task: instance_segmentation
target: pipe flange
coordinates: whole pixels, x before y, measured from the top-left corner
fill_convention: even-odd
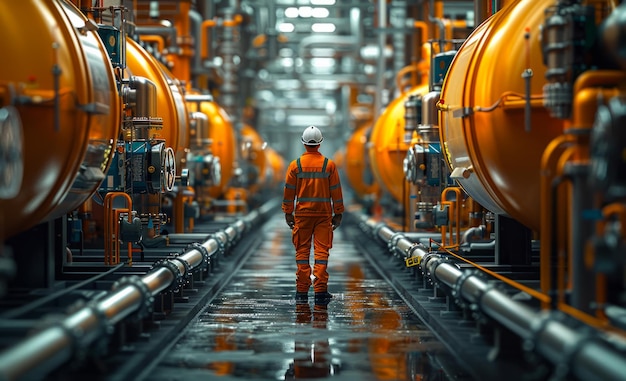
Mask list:
[[[421,248],[424,252],[424,250],[423,246],[419,243],[418,242],[414,242],[405,252],[405,259],[413,257],[414,252]],[[419,264],[423,258],[424,257],[420,257],[418,262],[418,266]]]
[[[402,251],[398,249],[397,245],[399,241],[405,236],[401,233],[395,232],[392,236],[387,242],[388,251],[391,256],[397,257],[404,254]]]
[[[432,273],[436,272],[436,270],[440,265],[445,264],[455,267],[460,270],[460,267],[446,255],[438,254],[436,258],[434,258],[435,262],[432,266]],[[444,283],[440,282],[438,278],[434,275],[430,274],[434,286],[440,289],[445,290],[451,288]]]
[[[190,263],[178,254],[173,254],[169,259],[173,261],[175,260],[183,264],[184,270],[184,272],[181,278],[183,279],[183,285],[189,283],[189,279],[192,275],[193,271],[192,272],[193,268]]]
[[[61,328],[70,339],[72,343],[73,352],[72,356],[75,362],[79,363],[90,357],[98,357],[107,353],[108,349],[108,338],[114,330],[113,324],[110,323],[104,311],[97,307],[100,300],[92,300],[86,303],[82,302],[75,304],[70,310],[70,314],[74,314],[78,311],[86,309],[90,310],[96,317],[97,327],[89,332],[85,332],[79,325],[68,326],[67,316],[61,317],[60,322],[53,315],[49,321],[48,327],[56,327]]]
[[[222,255],[226,254],[226,250],[227,252],[229,245],[229,241],[230,243],[228,236],[224,231],[220,231],[212,234],[209,239],[213,239],[217,242],[218,246],[218,253]]]
[[[210,266],[211,262],[211,255],[205,247],[200,244],[196,242],[191,244],[190,244],[185,251],[188,251],[189,248],[194,249],[201,253],[203,260],[202,267],[202,271],[206,271]]]
[[[421,259],[419,267],[422,272],[422,275],[428,277],[428,271],[426,267],[426,265],[431,258],[432,258],[433,254],[432,252],[427,252]]]
[[[219,256],[224,256],[226,252],[228,240],[224,240],[226,241],[224,243],[217,235],[217,234],[212,234],[209,239],[213,239],[217,242],[218,248],[216,252]]]
[[[548,322],[552,320],[548,313],[544,313],[537,319],[532,322],[529,328],[530,334],[528,338],[524,339],[523,345],[523,349],[528,352],[535,352],[537,345],[538,337],[545,328]]]
[[[376,226],[372,227],[366,222],[368,221],[360,221],[358,224],[359,228],[365,233],[370,234],[373,236],[377,237],[377,231]]]
[[[404,236],[402,232],[395,232],[390,238],[388,241],[388,246],[391,248],[395,247],[400,239],[402,239]]]
[[[374,236],[376,237],[380,236],[379,235],[380,230],[386,225],[382,222],[380,222],[376,224],[371,230]],[[367,227],[367,224],[366,225]]]
[[[475,295],[475,301],[470,301],[470,309],[477,315],[481,315],[484,320],[487,320],[486,316],[482,312],[480,306],[483,295],[492,290],[496,288],[495,284],[484,282],[486,285],[486,287],[479,289]],[[479,278],[483,278],[481,272],[477,271],[470,275]]]
[[[581,338],[570,345],[566,345],[562,353],[561,361],[556,362],[553,375],[553,379],[565,379],[569,374],[576,355],[581,349],[585,345],[592,341],[596,340],[600,342],[594,335],[590,327],[582,326],[577,328],[576,330],[581,336]]]
[[[151,293],[147,285],[143,282],[139,276],[134,275],[132,276],[125,276],[120,279],[114,283],[111,289],[114,291],[122,288],[127,285],[133,286],[139,290],[142,296],[142,301],[141,306],[137,312],[137,317],[141,319],[148,316],[152,313],[154,305],[154,297]]]
[[[162,292],[175,292],[179,290],[184,284],[185,280],[178,266],[175,265],[169,258],[164,258],[157,261],[153,264],[152,271],[160,267],[165,267],[173,274],[175,278],[171,285],[166,289]]]
[[[457,304],[458,305],[463,308],[471,308],[469,303],[464,300],[461,295],[461,289],[465,281],[470,277],[476,274],[476,271],[470,270],[465,270],[462,274],[457,280],[452,288],[451,292],[453,297],[454,297]]]
[[[110,336],[115,330],[114,324],[112,324],[104,310],[98,308],[99,300],[92,300],[87,303],[87,308],[91,309],[94,313],[94,314],[98,316],[97,320],[100,322],[100,326],[95,335],[98,338]],[[96,340],[99,341],[96,345],[91,341],[82,343],[85,347],[85,351],[86,350],[93,354],[92,350],[94,349],[94,346],[98,347],[95,352],[102,351],[101,353],[105,353],[109,351],[107,340]],[[82,337],[85,337],[85,333],[81,330],[78,330]],[[90,347],[87,349],[86,347]]]
[[[422,268],[424,275],[428,276],[429,278],[431,277],[431,273],[429,269],[428,263],[432,260],[435,260],[441,257],[441,255],[436,253],[437,252],[429,252],[422,258],[420,266]]]

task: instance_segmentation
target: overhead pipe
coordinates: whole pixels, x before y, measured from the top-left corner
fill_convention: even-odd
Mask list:
[[[275,202],[268,202],[257,210],[234,222],[224,229],[215,233],[204,242],[191,245],[192,248],[176,257],[163,259],[155,263],[153,270],[141,277],[136,276],[124,277],[117,282],[106,296],[92,300],[84,307],[68,316],[58,323],[36,333],[14,346],[0,353],[0,380],[23,380],[44,379],[48,374],[88,348],[92,344],[107,337],[112,326],[133,314],[143,317],[150,312],[155,296],[166,290],[176,290],[182,287],[195,270],[203,269],[223,247],[229,247],[274,209]]]
[[[427,251],[426,247],[409,239],[402,233],[398,233],[385,224],[364,216],[360,224],[362,229],[385,242],[393,253],[402,255],[406,258],[416,258],[411,262],[420,264],[426,276],[430,278],[433,284],[443,284],[449,287],[456,296],[464,302],[476,307],[485,314],[512,331],[558,368],[565,366],[579,379],[623,380],[626,373],[626,355],[601,334],[592,335],[590,330],[575,329],[564,324],[557,314],[546,311],[537,311],[515,300],[492,284],[482,279],[472,271],[464,271],[448,260],[447,256]],[[626,345],[622,340],[619,344],[622,348]],[[609,339],[616,342],[616,336]]]
[[[171,26],[135,26],[135,34],[139,36],[146,36],[155,35],[163,37],[169,37],[169,41],[168,50],[172,53],[178,53],[177,36],[177,31],[175,27]]]
[[[440,32],[439,35],[439,46],[440,52],[444,52],[444,45],[446,33],[446,27],[443,21],[439,16],[435,14],[435,0],[430,0],[429,13],[428,18],[429,22],[436,23],[439,27]]]
[[[378,120],[382,112],[383,103],[382,98],[382,94],[385,87],[384,79],[386,70],[385,62],[386,58],[384,53],[386,44],[386,34],[385,30],[387,25],[387,7],[386,0],[378,0],[378,19],[379,39],[378,43],[379,47],[379,52],[377,64],[378,69],[376,76],[376,88],[374,120]]]
[[[323,47],[330,47],[336,49],[346,48],[346,51],[354,51],[358,49],[358,36],[348,36],[326,35],[315,34],[302,38],[298,46],[299,54],[300,57],[304,57],[307,50],[316,47],[322,46]]]
[[[492,6],[485,1],[474,1],[474,27],[476,28],[490,16],[490,12],[489,8]]]
[[[192,8],[189,12],[189,17],[192,31],[194,38],[194,52],[192,60],[191,69],[192,83],[197,87],[196,79],[195,77],[206,72],[202,64],[202,58],[200,53],[202,49],[202,21],[203,23],[202,15],[197,11]]]

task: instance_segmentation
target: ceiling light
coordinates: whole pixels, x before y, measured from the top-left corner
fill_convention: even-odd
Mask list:
[[[316,23],[311,26],[312,32],[329,33],[333,32],[336,30],[336,26],[334,24],[330,23]]]

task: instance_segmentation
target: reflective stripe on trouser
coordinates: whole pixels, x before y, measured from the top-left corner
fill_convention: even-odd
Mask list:
[[[313,270],[313,274],[315,277],[313,284],[314,288],[314,292],[326,292],[328,280],[327,265],[329,254],[329,250],[332,246],[333,235],[332,224],[332,216],[315,216],[299,217],[295,216],[295,227],[292,233],[292,239],[296,252],[296,262],[297,266],[296,277],[296,288],[298,292],[307,292],[311,284],[311,267],[309,261],[311,246],[313,242],[315,260]]]

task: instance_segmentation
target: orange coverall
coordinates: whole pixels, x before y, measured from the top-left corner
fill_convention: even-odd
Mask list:
[[[309,262],[311,244],[313,239],[315,261],[313,271],[315,278],[313,283],[314,293],[327,292],[328,277],[327,266],[329,254],[329,250],[332,246],[333,237],[332,218],[333,214],[343,214],[344,210],[342,191],[338,172],[335,163],[321,154],[316,150],[307,149],[298,159],[291,162],[287,170],[282,207],[283,212],[287,214],[294,213],[294,201],[295,203],[295,225],[292,231],[292,241],[295,247],[297,268],[296,275],[296,286],[297,292],[308,292],[311,282],[311,268]]]

